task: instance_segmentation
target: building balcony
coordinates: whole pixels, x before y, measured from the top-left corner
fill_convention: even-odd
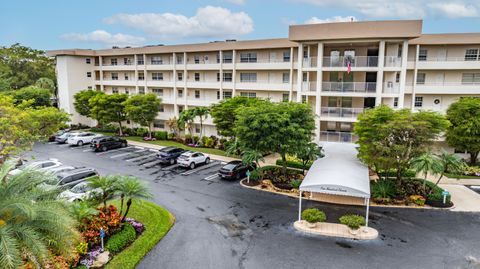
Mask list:
[[[316,93],[317,89],[317,83],[315,82],[302,82],[301,87],[301,91],[304,92]]]
[[[345,132],[325,131],[321,131],[320,134],[320,141],[335,142],[341,142],[350,143],[358,141],[358,137],[352,133],[350,132]]]
[[[463,57],[426,57],[428,58],[419,59],[417,63],[417,68],[424,70],[445,70],[443,69],[452,70],[461,70],[476,69],[480,69],[480,60],[474,59],[470,59]],[[409,69],[413,69],[414,65],[415,59],[410,57],[408,67]]]
[[[417,84],[415,90],[416,93],[427,94],[479,94],[480,82],[465,83],[459,82],[428,82],[424,84]]]
[[[383,86],[383,93],[388,94],[398,94],[400,92],[400,88],[399,83],[387,82],[385,82]]]
[[[254,60],[244,60],[240,59],[236,61],[236,69],[239,70],[243,70],[254,69],[258,70],[281,69],[290,69],[291,65],[290,60],[286,61],[282,58],[279,59],[275,58],[258,58]]]
[[[121,63],[115,64],[107,63],[103,63],[101,69],[105,71],[114,71],[131,70],[135,70],[135,68],[136,68],[134,63]],[[100,67],[96,65],[95,70],[100,70]]]
[[[219,70],[220,68],[220,63],[219,63],[215,61],[206,61],[202,60],[204,61],[200,61],[194,62],[196,61],[191,62],[187,62],[186,67],[187,70]]]
[[[315,68],[317,67],[317,63],[318,61],[317,57],[306,57],[308,58],[303,58],[303,61],[302,66],[305,68]]]
[[[172,80],[147,80],[147,81],[146,85],[152,87],[173,87],[174,85],[174,81]],[[138,83],[144,83],[144,81],[142,81]]]
[[[236,89],[245,90],[262,90],[277,91],[275,90],[282,91],[289,91],[290,87],[290,83],[284,83],[281,81],[262,81],[256,80],[258,81],[244,81],[236,82],[235,85]]]
[[[136,86],[136,82],[133,80],[117,80],[107,79],[103,79],[103,85],[114,86]],[[96,81],[97,84],[101,84],[101,81]]]
[[[378,56],[364,56],[346,57],[341,56],[337,57],[323,57],[323,67],[348,67],[348,62],[352,68],[359,67],[378,67]]]
[[[322,91],[325,92],[351,93],[375,93],[376,91],[376,82],[322,82]]]
[[[321,116],[323,117],[336,118],[340,118],[351,119],[355,120],[359,114],[361,114],[364,110],[364,108],[357,108],[337,107],[321,107]]]

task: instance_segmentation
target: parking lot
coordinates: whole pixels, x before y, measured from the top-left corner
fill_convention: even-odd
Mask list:
[[[155,157],[155,151],[144,148],[130,146],[126,148],[94,153],[88,146],[74,147],[51,143],[37,145],[24,157],[40,159],[56,158],[66,165],[94,167],[101,175],[120,174],[137,176],[148,183],[154,196],[153,200],[171,211],[176,217],[176,223],[164,239],[147,255],[138,268],[269,268],[477,268],[474,260],[480,258],[479,241],[480,214],[460,213],[443,210],[371,208],[371,225],[380,232],[379,238],[371,242],[365,242],[305,235],[294,230],[292,224],[297,216],[298,201],[292,198],[243,188],[235,181],[223,181],[216,174],[222,163],[214,159],[210,164],[197,167],[191,170],[177,165],[159,164]],[[307,202],[306,207],[317,207],[326,212],[328,218],[333,220],[346,213],[363,214],[363,208]]]

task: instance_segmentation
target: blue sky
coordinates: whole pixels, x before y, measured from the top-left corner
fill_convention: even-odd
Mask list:
[[[423,33],[464,32],[480,32],[480,0],[323,0],[160,0],[17,0],[0,2],[0,45],[10,45],[17,42],[40,49],[83,48],[107,48],[114,45],[125,46],[129,45],[136,46],[151,44],[171,44],[214,41],[235,38],[240,40],[284,37],[288,37],[288,24],[317,23],[348,20],[352,17],[356,20],[412,19],[424,18]]]

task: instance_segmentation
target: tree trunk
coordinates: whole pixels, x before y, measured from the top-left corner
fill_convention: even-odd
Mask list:
[[[148,126],[148,137],[151,141],[152,137],[151,124],[152,123],[149,123]]]
[[[435,184],[437,186],[440,182],[441,178],[442,179],[444,175],[443,172]]]
[[[124,222],[127,215],[129,211],[130,207],[132,203],[132,199],[130,198],[129,198],[126,204],[127,208],[126,206],[126,210],[125,213],[122,219],[122,222]]]
[[[121,194],[121,205],[119,215],[122,215],[124,203],[124,194]]]
[[[103,194],[103,199],[104,211],[106,212],[107,209],[106,202],[108,195],[105,191]]]
[[[200,141],[202,139],[203,133],[203,119],[201,115],[200,117]]]
[[[122,125],[121,121],[118,122],[119,126],[119,136],[123,136],[123,132]]]
[[[479,152],[470,152],[470,165],[473,166],[475,165],[479,154]]]
[[[282,161],[282,172],[286,178],[287,175],[287,166],[286,155],[285,153],[281,153]]]

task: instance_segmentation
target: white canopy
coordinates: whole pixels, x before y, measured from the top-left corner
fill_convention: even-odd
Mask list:
[[[346,143],[326,142],[323,146],[325,157],[315,161],[312,165],[300,186],[300,191],[305,191],[329,194],[349,196],[364,198],[370,198],[370,188],[368,168],[360,162],[356,156],[357,154],[356,145],[351,143]]]

